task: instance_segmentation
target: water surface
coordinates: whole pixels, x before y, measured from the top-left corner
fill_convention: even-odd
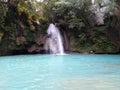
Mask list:
[[[0,57],[0,90],[120,90],[120,55],[84,55],[75,54],[71,55],[28,55],[10,56]]]

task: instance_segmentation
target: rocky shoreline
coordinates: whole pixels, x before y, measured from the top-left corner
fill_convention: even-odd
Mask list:
[[[2,56],[7,56],[11,55],[9,56],[16,55],[25,55],[38,54],[42,54],[43,55],[44,54],[49,54],[45,52],[47,51],[43,50],[41,50],[37,52],[38,51],[29,52],[26,50],[12,50],[14,51],[10,51],[9,54],[4,55]],[[120,54],[120,52],[112,53],[101,53],[89,52],[85,52],[71,51],[65,51],[66,54]]]

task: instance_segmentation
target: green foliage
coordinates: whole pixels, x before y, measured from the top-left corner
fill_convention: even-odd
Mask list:
[[[0,19],[0,32],[2,33],[1,36],[2,36],[0,42],[0,52],[4,52],[2,53],[0,53],[1,54],[5,54],[9,52],[11,50],[15,49],[16,48],[16,44],[15,39],[17,30],[16,27],[17,15],[17,11],[16,6],[12,5],[11,6],[6,4],[5,3],[1,1],[0,4],[1,4],[0,7],[1,10],[0,15],[1,16]]]
[[[95,50],[98,53],[116,52],[116,48],[109,39],[108,36],[109,33],[106,33],[106,32],[109,26],[110,27],[114,28],[115,25],[117,21],[117,19],[113,18],[112,20],[108,13],[106,15],[107,19],[104,27],[100,26],[98,27],[94,26],[91,22],[91,17],[93,14],[93,12],[90,7],[91,5],[90,0],[44,0],[44,2],[37,2],[33,0],[33,2],[29,2],[29,0],[13,0],[13,4],[9,3],[6,4],[0,1],[0,52],[4,52],[4,54],[8,54],[9,51],[14,50],[18,50],[27,49],[30,45],[34,44],[37,37],[42,34],[44,35],[46,34],[46,30],[50,22],[57,22],[63,25],[68,29],[62,30],[63,32],[66,31],[70,34],[70,38],[73,50],[83,52],[87,52],[91,50]],[[25,41],[21,43],[17,43],[15,38],[20,36],[23,36],[25,39]],[[109,3],[107,5],[110,9],[108,10],[113,10],[114,4],[116,3]],[[95,3],[99,3],[100,5],[101,0],[95,0]],[[36,20],[40,21],[40,25],[36,23]],[[60,20],[64,23],[59,22]]]
[[[93,50],[97,53],[111,53],[116,51],[116,48],[109,39],[106,34],[103,30],[101,31],[98,29],[93,29],[89,34],[89,36],[88,36],[84,33],[80,34],[79,37],[80,38],[76,38],[74,37],[71,39],[73,42],[74,49],[81,52],[88,52],[92,50]]]
[[[49,10],[48,10],[49,12],[47,14],[51,13],[50,14],[52,19],[56,19],[55,18],[59,19],[63,19],[65,23],[66,22],[69,26],[69,27],[73,27],[72,28],[77,26],[79,28],[80,26],[80,28],[84,26],[84,25],[89,23],[86,21],[86,17],[91,15],[90,14],[89,12],[91,11],[87,8],[89,8],[89,1],[87,0],[74,0],[76,1],[72,0],[61,0],[63,1],[59,0],[52,0],[54,1],[49,1],[47,5],[49,6],[47,6]],[[82,22],[82,26],[81,24]]]
[[[5,4],[4,5],[2,1],[0,1],[0,46],[1,46],[2,41],[4,34],[5,27],[4,26],[5,18],[7,10],[7,6]],[[3,47],[0,47],[0,51],[1,53],[2,50],[1,49],[3,49]],[[3,51],[3,53],[4,53],[4,52]]]
[[[93,12],[90,7],[91,7],[90,4],[91,6],[90,0],[51,0],[53,1],[49,1],[48,5],[49,13],[51,13],[51,17],[48,18],[52,18],[52,22],[53,22],[57,19],[62,19],[65,23],[66,27],[68,27],[68,31],[71,32],[72,32],[71,37],[71,41],[73,50],[83,52],[87,52],[91,50],[95,50],[97,53],[101,53],[114,52],[116,51],[116,47],[113,45],[106,32],[107,27],[109,27],[109,21],[106,21],[105,26],[104,28],[99,26],[95,29],[96,26],[93,26],[92,22],[91,24],[91,17],[93,14]],[[109,11],[113,10],[114,4],[116,4],[111,2],[115,2],[112,0],[108,3],[104,5],[107,6]],[[103,1],[99,0],[96,0],[95,3],[99,3],[99,4]],[[107,11],[106,14],[108,14]],[[114,21],[111,22],[114,23]],[[95,10],[98,8],[94,9]],[[107,15],[106,17],[108,17]],[[86,30],[87,29],[89,30]]]
[[[35,10],[31,9],[33,10],[30,12],[30,10],[32,7],[33,6],[28,6],[28,2],[24,1],[20,0],[22,1],[18,1],[20,2],[18,3],[11,4],[11,3],[6,4],[0,1],[0,17],[1,15],[0,20],[0,52],[4,52],[2,53],[0,53],[0,55],[4,55],[9,54],[10,51],[15,50],[21,50],[29,48],[25,46],[30,46],[32,42],[33,43],[34,43],[38,33],[41,29],[40,25],[34,24],[35,22],[35,20],[39,19],[38,14],[37,14],[33,12],[31,12]],[[19,37],[22,36],[25,38],[24,42],[17,43],[17,40],[16,42],[17,37]],[[33,21],[33,16],[37,17]]]
[[[42,19],[40,18],[45,19],[43,15],[44,11],[43,12],[43,8],[45,8],[45,5],[43,3],[35,1],[29,2],[29,0],[20,0],[17,6],[19,14],[20,16],[23,12],[26,13],[27,13],[29,17],[27,18],[31,18],[33,16],[37,16],[35,17]]]
[[[1,32],[5,30],[3,30],[4,28],[4,22],[7,10],[7,6],[0,1],[0,30]]]

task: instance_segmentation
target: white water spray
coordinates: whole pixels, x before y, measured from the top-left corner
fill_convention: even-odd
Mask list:
[[[95,2],[95,0],[91,0],[92,4],[96,3]]]
[[[63,43],[61,37],[59,30],[55,25],[51,23],[48,28],[47,31],[47,37],[45,47],[46,51],[49,51],[50,54],[58,54],[63,55],[64,53]]]

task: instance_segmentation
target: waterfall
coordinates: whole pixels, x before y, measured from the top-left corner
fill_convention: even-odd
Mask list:
[[[91,0],[92,4],[94,4],[95,0]]]
[[[50,54],[60,54],[60,55],[64,54],[63,44],[59,30],[55,25],[51,23],[48,28],[47,31],[47,37],[46,41],[45,46],[46,51],[49,51]]]

